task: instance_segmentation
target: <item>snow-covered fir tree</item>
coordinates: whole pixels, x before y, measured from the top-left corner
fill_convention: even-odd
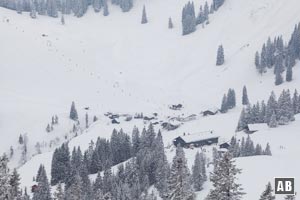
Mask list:
[[[74,120],[78,120],[78,115],[77,111],[75,107],[75,102],[72,102],[70,113],[70,119]]]
[[[172,200],[193,200],[194,198],[194,194],[193,189],[191,183],[191,176],[188,168],[187,163],[183,149],[179,144],[176,149],[176,154],[174,158],[172,163],[170,175],[168,181],[168,191],[167,198],[165,199]]]
[[[192,177],[194,189],[196,191],[201,191],[203,188],[203,184],[206,180],[207,179],[206,172],[205,159],[203,153],[200,154],[198,151],[197,154],[196,153],[194,164],[192,168]]]
[[[242,105],[248,105],[249,103],[248,95],[246,86],[243,87],[242,101]]]
[[[268,155],[271,156],[272,155],[271,150],[269,143],[267,143],[265,150],[263,152],[264,155]]]
[[[53,195],[54,196],[54,200],[64,200],[65,196],[63,188],[61,183],[59,182],[56,187],[56,190]]]
[[[222,113],[226,113],[228,111],[227,100],[227,96],[225,93],[222,100],[220,112]]]
[[[171,16],[168,21],[168,27],[169,29],[173,29],[174,25],[173,24]]]
[[[63,13],[61,16],[61,24],[64,25],[65,25],[65,19]]]
[[[276,128],[278,126],[278,122],[277,121],[275,112],[274,111],[270,119],[269,126],[271,128]]]
[[[146,13],[146,9],[145,5],[143,6],[142,17],[141,24],[145,24],[148,23],[147,14]]]
[[[211,174],[210,179],[213,184],[213,189],[211,189],[207,197],[206,196],[206,200],[240,200],[244,194],[241,186],[242,185],[237,183],[237,175],[241,173],[241,170],[237,168],[236,167],[232,158],[232,155],[227,152],[223,154],[223,155],[216,163],[215,167],[214,165],[214,170]]]
[[[40,199],[47,200],[52,200],[50,187],[47,176],[45,169],[43,165],[41,165],[40,168],[40,173],[38,177],[37,176],[37,181],[38,183],[36,191],[33,194],[33,200],[42,200]]]
[[[262,194],[261,195],[259,200],[275,200],[275,194],[274,196],[273,191],[270,181],[266,186],[266,188]]]
[[[103,2],[103,16],[108,16],[109,14],[108,5],[107,0],[102,0]]]
[[[221,44],[218,48],[217,55],[216,65],[218,66],[223,65],[225,61],[224,50],[223,46]]]
[[[11,196],[13,199],[17,199],[17,200],[21,198],[22,194],[20,187],[20,181],[21,179],[19,174],[16,169],[14,169],[10,177],[10,182],[11,192]]]
[[[9,169],[7,165],[8,163],[8,159],[6,155],[5,154],[1,157],[0,158],[0,199],[11,199],[12,197],[11,193],[12,189],[11,185],[10,184],[10,178]]]

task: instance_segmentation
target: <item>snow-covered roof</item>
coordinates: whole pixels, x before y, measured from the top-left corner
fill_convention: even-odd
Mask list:
[[[268,130],[269,129],[268,125],[265,123],[259,123],[255,124],[248,124],[249,131],[253,131]]]
[[[209,108],[202,111],[203,112],[208,111],[215,112],[219,111],[219,108],[217,107],[209,107]]]
[[[183,136],[179,136],[187,143],[198,141],[205,140],[213,138],[216,138],[220,136],[217,135],[213,133],[215,132],[211,131],[208,131],[204,132],[190,134],[187,134]]]

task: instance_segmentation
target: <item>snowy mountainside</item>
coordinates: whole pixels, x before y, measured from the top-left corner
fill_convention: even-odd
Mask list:
[[[10,146],[16,146],[19,134],[27,134],[32,152],[36,142],[47,142],[58,137],[62,142],[64,137],[73,128],[73,122],[68,117],[71,102],[75,100],[79,113],[80,121],[84,123],[85,107],[90,107],[89,116],[95,115],[100,119],[69,142],[70,149],[79,145],[86,150],[91,139],[95,140],[99,136],[109,138],[113,129],[123,129],[129,133],[135,125],[141,128],[148,125],[138,120],[114,125],[102,114],[106,112],[133,113],[137,112],[152,113],[157,112],[160,120],[167,120],[169,116],[197,114],[208,108],[220,106],[222,95],[230,88],[234,88],[237,93],[238,106],[228,113],[205,118],[199,117],[194,121],[185,123],[177,130],[163,133],[165,147],[169,146],[174,138],[185,132],[194,132],[212,130],[228,139],[235,134],[235,130],[241,109],[241,93],[243,85],[247,85],[250,101],[266,100],[273,89],[277,96],[283,89],[300,90],[300,67],[298,63],[294,70],[294,81],[275,87],[273,72],[269,72],[263,76],[259,76],[254,67],[254,54],[268,38],[283,34],[286,43],[294,27],[300,21],[299,0],[227,0],[220,10],[210,16],[210,24],[204,27],[198,26],[195,33],[182,37],[181,32],[181,9],[188,0],[173,1],[143,0],[134,2],[135,6],[129,13],[121,13],[117,7],[111,6],[108,18],[90,11],[82,19],[65,15],[66,25],[62,26],[59,20],[41,16],[32,21],[26,13],[19,15],[9,10],[0,8],[0,55],[1,59],[0,88],[0,153],[8,151]],[[265,132],[259,132],[253,135],[253,139],[264,145],[270,141],[273,157],[237,158],[237,165],[244,170],[239,179],[247,193],[245,200],[257,199],[267,182],[272,180],[274,176],[293,176],[299,179],[300,175],[298,171],[300,163],[295,159],[299,150],[297,142],[300,124],[299,118],[288,126],[284,126]],[[40,164],[44,163],[48,174],[50,172],[52,153],[53,149],[47,149],[44,153],[35,156],[19,169],[22,177],[22,186],[30,187]],[[225,65],[215,67],[217,46],[223,44],[225,51]],[[60,123],[50,134],[45,129],[53,115],[58,115]],[[140,25],[142,5],[146,5],[149,24]],[[185,108],[180,111],[171,111],[168,105],[182,103]],[[186,154],[191,167],[196,150],[187,150]],[[204,191],[198,194],[198,199],[203,199],[211,186],[207,182]],[[173,19],[174,29],[168,31],[167,24],[169,16]],[[170,149],[166,149],[170,162],[175,152]],[[195,1],[196,12],[204,0]],[[17,166],[19,158],[12,160],[11,166]],[[279,150],[280,145],[286,146],[286,150]],[[262,167],[259,173],[258,165]]]

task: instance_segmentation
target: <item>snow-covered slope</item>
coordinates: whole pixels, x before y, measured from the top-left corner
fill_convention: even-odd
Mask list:
[[[71,102],[75,101],[81,120],[85,113],[84,107],[90,107],[89,116],[96,115],[101,119],[82,135],[71,141],[70,146],[82,145],[82,149],[86,148],[89,141],[99,136],[109,137],[113,128],[118,127],[130,132],[134,125],[143,126],[142,122],[133,121],[112,126],[102,114],[106,111],[159,113],[161,119],[173,115],[198,113],[204,109],[219,106],[223,94],[230,87],[237,91],[238,108],[225,115],[218,115],[214,117],[202,118],[186,124],[175,132],[163,132],[166,147],[178,135],[184,131],[194,132],[212,129],[228,137],[233,136],[241,108],[240,101],[242,86],[247,84],[250,102],[265,99],[273,89],[278,93],[285,88],[292,90],[299,88],[300,78],[300,67],[298,63],[294,70],[294,81],[275,87],[273,74],[269,73],[262,77],[257,74],[254,64],[254,54],[268,38],[282,34],[286,40],[293,30],[294,25],[300,21],[299,0],[227,0],[220,10],[210,17],[210,24],[204,28],[198,26],[196,32],[187,36],[181,36],[181,10],[187,0],[172,1],[168,0],[134,1],[135,7],[128,13],[122,13],[116,6],[110,6],[110,15],[106,17],[91,11],[81,18],[65,15],[66,25],[62,26],[59,19],[40,16],[34,21],[25,13],[19,15],[12,11],[0,8],[0,55],[1,59],[0,88],[0,133],[1,139],[0,152],[6,152],[12,144],[16,146],[18,135],[27,133],[31,146],[38,141],[47,141],[57,137],[61,138],[71,130],[73,123],[67,119]],[[262,143],[269,141],[275,152],[272,158],[249,158],[238,159],[238,165],[244,169],[241,180],[247,192],[246,200],[257,198],[263,187],[273,176],[278,176],[290,164],[295,166],[288,171],[288,176],[300,176],[296,170],[300,163],[294,163],[298,150],[296,142],[299,136],[295,135],[299,130],[300,124],[298,120],[291,125],[257,135],[255,139]],[[46,153],[35,157],[20,169],[24,185],[30,185],[40,163],[45,163],[48,173],[52,153]],[[221,44],[225,47],[225,66],[215,67],[217,46]],[[53,133],[45,133],[45,127],[55,113],[60,117],[60,124]],[[146,5],[149,24],[140,25],[142,5]],[[179,112],[168,110],[168,104],[182,103],[185,108]],[[167,29],[168,17],[172,17],[175,28],[171,30]],[[281,142],[290,149],[284,151],[275,150]],[[264,169],[273,168],[266,173],[256,170],[262,164]],[[259,184],[253,180],[256,172],[261,177]],[[197,9],[205,0],[196,0]],[[191,163],[194,154],[188,153]],[[286,160],[287,166],[282,164],[282,159]]]

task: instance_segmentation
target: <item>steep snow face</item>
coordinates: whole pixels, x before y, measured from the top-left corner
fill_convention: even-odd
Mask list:
[[[1,8],[0,17],[1,37],[1,82],[0,86],[1,112],[1,133],[7,137],[7,142],[0,147],[1,151],[7,150],[19,134],[27,132],[29,137],[43,136],[44,127],[53,114],[66,116],[72,99],[76,102],[81,116],[85,113],[79,109],[88,106],[99,114],[109,110],[124,111],[166,111],[168,104],[182,102],[187,111],[197,112],[209,106],[218,106],[223,92],[232,86],[239,93],[243,85],[247,85],[251,100],[254,101],[258,98],[265,98],[272,89],[295,88],[299,79],[299,66],[294,70],[295,81],[275,88],[272,73],[260,78],[255,71],[253,62],[255,50],[259,50],[268,37],[283,34],[288,37],[295,24],[300,21],[300,16],[297,9],[300,1],[294,0],[287,1],[281,0],[227,0],[220,10],[210,17],[210,24],[204,28],[198,26],[196,32],[185,37],[181,36],[181,10],[186,0],[175,2],[170,0],[162,1],[155,0],[150,2],[138,0],[130,13],[122,13],[116,6],[110,5],[110,15],[106,17],[91,11],[85,16],[78,19],[72,16],[66,16],[66,26],[60,25],[60,19],[39,16],[37,20],[30,19],[27,12],[19,15],[14,12]],[[223,44],[225,51],[225,66],[215,67],[216,51],[219,44]],[[145,3],[149,24],[140,25],[142,7]],[[168,17],[172,17],[175,28],[170,31],[167,27]],[[205,1],[197,1],[195,7],[198,8]]]

